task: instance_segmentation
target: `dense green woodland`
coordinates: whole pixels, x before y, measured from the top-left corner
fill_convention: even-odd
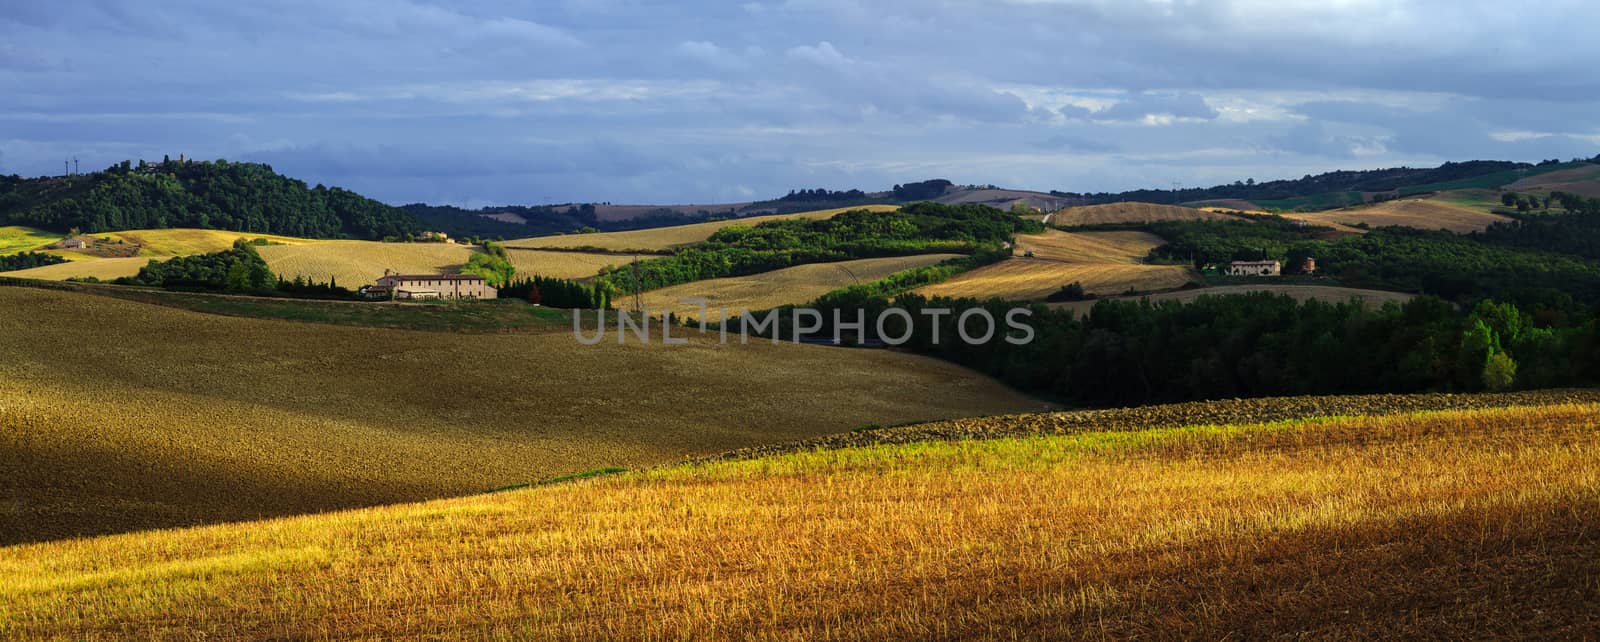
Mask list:
[[[1025,345],[1012,345],[1002,337],[1024,338],[1023,332],[1008,329],[1005,315],[1017,305],[999,300],[950,299],[903,295],[892,301],[865,288],[846,288],[809,305],[823,312],[825,325],[818,335],[831,336],[834,309],[847,324],[860,312],[871,328],[881,311],[892,305],[911,313],[910,341],[900,347],[976,368],[1024,390],[1087,406],[1120,406],[1179,401],[1279,395],[1443,391],[1457,392],[1595,384],[1600,381],[1600,322],[1591,308],[1570,316],[1546,314],[1486,300],[1464,310],[1431,296],[1372,310],[1353,303],[1297,302],[1289,296],[1264,293],[1201,297],[1191,303],[1102,300],[1084,317],[1034,304],[1027,307],[1034,339]],[[958,339],[957,320],[964,311],[982,307],[996,320],[995,338],[974,346]],[[901,337],[909,330],[900,316],[886,314],[882,337]],[[967,324],[968,335],[983,336],[989,327],[974,316]],[[792,316],[783,314],[780,337],[793,337]],[[926,309],[947,309],[950,313],[933,316]]]
[[[0,256],[0,272],[26,269],[68,262],[66,258],[51,254],[35,252],[23,252],[15,254]]]
[[[1001,249],[1016,233],[1042,231],[1042,224],[982,205],[947,205],[922,201],[885,214],[862,210],[846,212],[827,220],[792,219],[764,222],[753,227],[734,225],[715,232],[708,241],[678,250],[672,255],[606,269],[596,281],[616,293],[626,294],[705,279],[746,275],[805,264],[855,259],[948,252],[984,256],[993,261],[1008,254]]]
[[[28,179],[15,176],[0,177],[0,225],[25,225],[61,232],[76,228],[88,233],[149,228],[193,228],[244,231],[312,238],[351,238],[372,240],[402,237],[424,231],[421,221],[398,209],[346,190],[321,186],[308,187],[304,182],[279,175],[266,165],[222,161],[167,161],[152,167],[135,168],[128,161],[101,172],[75,176]]]
[[[1209,265],[1225,266],[1231,260],[1277,259],[1285,262],[1285,273],[1296,274],[1306,257],[1316,258],[1316,274],[1331,278],[1344,285],[1434,295],[1463,304],[1481,298],[1495,298],[1523,305],[1559,306],[1569,310],[1573,304],[1600,303],[1600,215],[1599,211],[1543,217],[1494,227],[1485,233],[1465,235],[1392,226],[1333,240],[1324,240],[1329,230],[1276,217],[1255,217],[1248,221],[1168,221],[1141,225],[1095,226],[1091,229],[1123,228],[1140,229],[1163,237],[1168,243],[1151,251],[1151,262],[1191,262],[1197,267]]]

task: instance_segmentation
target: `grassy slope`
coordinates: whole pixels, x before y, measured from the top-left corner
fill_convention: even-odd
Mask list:
[[[1120,294],[1129,290],[1146,291],[1178,288],[1199,275],[1186,266],[1146,265],[1138,263],[1150,250],[1163,242],[1159,237],[1141,232],[1066,232],[1048,229],[1043,235],[1018,235],[1013,258],[958,275],[946,281],[921,288],[917,292],[923,295],[984,298],[997,297],[1013,300],[1041,300],[1071,282],[1081,282],[1089,293],[1104,295]],[[1023,256],[1030,249],[1036,254],[1031,258]]]
[[[28,227],[18,226],[0,226],[0,255],[7,255],[32,250],[62,240],[63,235]]]
[[[936,360],[897,353],[769,344],[720,346],[697,340],[687,346],[578,345],[563,325],[535,334],[473,335],[377,329],[224,317],[77,293],[0,287],[0,455],[0,543],[259,517],[457,495],[605,466],[640,467],[735,447],[847,430],[863,425],[1018,410],[1042,406],[976,374]],[[328,303],[363,310],[386,307]]]
[[[731,317],[743,310],[763,310],[791,304],[803,304],[836,289],[882,279],[898,271],[935,264],[963,256],[955,254],[932,254],[907,257],[890,257],[804,265],[746,276],[704,280],[646,292],[641,298],[643,303],[653,314],[672,309],[679,316],[699,317],[699,307],[678,303],[683,298],[707,298],[708,313],[712,320],[716,318],[718,308],[726,309]],[[625,308],[631,305],[631,299],[623,299],[614,303]]]
[[[1600,407],[1593,404],[1415,414],[885,446],[797,454],[647,472],[477,497],[327,515],[0,549],[0,634],[19,637],[195,635],[526,638],[673,637],[852,638],[1181,637],[1254,639],[1282,637],[1578,637],[1600,626],[1600,431]]]
[[[598,248],[609,251],[622,252],[633,250],[660,251],[704,241],[719,229],[735,225],[751,226],[767,221],[800,218],[828,218],[847,211],[862,209],[882,212],[896,210],[899,206],[881,205],[871,205],[859,207],[833,209],[810,212],[753,217],[634,231],[535,237],[506,241],[507,247],[531,249],[554,248]]]

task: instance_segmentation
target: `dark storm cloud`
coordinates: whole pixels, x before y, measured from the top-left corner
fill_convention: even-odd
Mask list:
[[[874,188],[939,175],[966,182],[1094,190],[1271,178],[1336,168],[1428,163],[1467,158],[1537,159],[1591,154],[1600,141],[1600,77],[1589,68],[1600,45],[1583,38],[1556,39],[1551,26],[1593,24],[1600,10],[1581,1],[1526,4],[1408,0],[1166,2],[890,0],[808,0],[661,3],[630,0],[483,1],[275,0],[259,2],[64,0],[8,5],[0,21],[0,172],[56,173],[63,157],[78,156],[90,167],[166,154],[260,160],[309,181],[348,186],[390,201],[529,202],[580,200],[700,202],[770,196],[794,187]]]

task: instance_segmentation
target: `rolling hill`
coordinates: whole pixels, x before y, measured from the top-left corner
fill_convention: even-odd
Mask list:
[[[1401,226],[1430,230],[1443,229],[1458,233],[1480,231],[1495,223],[1512,221],[1509,217],[1490,213],[1445,200],[1433,198],[1408,198],[1386,201],[1371,205],[1307,213],[1285,213],[1285,217],[1305,221],[1317,225],[1338,225],[1342,228],[1361,223],[1372,227]]]
[[[969,297],[983,299],[997,297],[1009,300],[1042,300],[1070,283],[1080,282],[1088,293],[1103,295],[1121,294],[1131,289],[1138,292],[1175,289],[1199,277],[1191,267],[1171,265],[1147,265],[1140,263],[1151,249],[1164,243],[1158,236],[1136,231],[1070,232],[1048,230],[1040,235],[1017,235],[1015,254],[1009,259],[960,274],[948,280],[918,289],[917,293],[927,296]],[[1034,251],[1035,257],[1024,256],[1027,251]]]
[[[0,286],[0,464],[0,542],[8,543],[266,517],[459,495],[607,466],[644,467],[729,449],[883,424],[1043,407],[985,377],[934,359],[883,351],[859,351],[763,342],[724,346],[695,339],[689,346],[578,344],[560,319],[531,334],[467,334],[352,327],[218,316],[80,293]],[[357,310],[381,310],[392,306],[327,302]],[[444,313],[442,306],[409,306]]]
[[[837,289],[879,280],[899,271],[935,264],[964,256],[955,254],[932,254],[906,257],[892,257],[809,264],[746,276],[703,280],[645,292],[641,297],[643,305],[653,314],[669,310],[681,317],[699,318],[699,307],[681,304],[679,300],[687,298],[707,298],[708,320],[715,320],[718,308],[726,309],[731,317],[745,310],[756,311],[787,305],[801,305]],[[622,299],[613,303],[619,307],[630,309],[631,299]]]
[[[1048,222],[1054,226],[1067,227],[1086,225],[1139,223],[1170,220],[1225,220],[1238,218],[1233,216],[1213,211],[1186,207],[1137,202],[1121,202],[1068,208],[1052,213]]]
[[[465,498],[193,529],[158,531],[0,549],[0,634],[8,637],[145,638],[177,636],[590,639],[615,636],[796,639],[1025,638],[1189,636],[1222,639],[1523,636],[1550,639],[1581,638],[1596,626],[1600,506],[1600,408],[1590,396],[1549,394],[1547,405],[1392,413],[1384,405],[1462,407],[1463,396],[1296,399],[1244,402],[1267,417],[1295,407],[1305,420],[1162,424],[1169,408],[970,421],[908,432],[957,435],[1016,425],[1081,425],[984,441],[919,442],[800,452],[663,469]]]
[[[753,226],[766,221],[801,218],[817,219],[830,218],[844,212],[859,209],[881,212],[895,210],[898,206],[871,205],[862,207],[840,208],[790,214],[760,216],[729,220],[725,220],[632,231],[548,236],[526,238],[506,241],[506,247],[516,249],[593,249],[621,253],[638,250],[644,252],[660,252],[705,241],[718,230],[734,225]]]
[[[179,160],[137,165],[127,161],[103,171],[74,176],[27,178],[0,175],[0,225],[25,225],[64,233],[75,227],[89,233],[134,229],[163,228],[224,229],[312,238],[354,238],[375,240],[423,231],[421,222],[406,212],[346,190],[321,186],[308,187],[304,182],[278,174],[268,165],[222,161]]]

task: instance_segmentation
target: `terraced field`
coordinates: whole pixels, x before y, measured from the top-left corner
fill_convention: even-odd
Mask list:
[[[726,309],[731,317],[745,310],[758,311],[786,305],[807,303],[830,291],[856,284],[879,280],[899,271],[934,264],[962,256],[954,254],[935,254],[919,256],[879,258],[804,265],[748,276],[705,280],[651,291],[641,297],[643,304],[653,315],[668,310],[681,317],[696,318],[700,316],[698,306],[680,304],[680,300],[686,298],[706,298],[709,318],[716,319],[718,308]],[[619,299],[615,304],[621,307],[631,306],[631,299]]]
[[[1187,302],[1203,296],[1266,292],[1289,295],[1299,301],[1316,300],[1328,302],[1338,302],[1360,300],[1365,306],[1377,308],[1388,302],[1405,302],[1415,297],[1411,294],[1387,291],[1331,286],[1305,285],[1228,285],[1158,293],[1132,297],[1109,297],[1115,299],[1147,299],[1152,302],[1169,301]],[[1083,314],[1094,306],[1096,300],[1050,303],[1051,307],[1067,309]]]
[[[1232,216],[1213,211],[1187,207],[1136,202],[1123,202],[1097,205],[1066,208],[1053,214],[1050,219],[1050,224],[1063,227],[1104,224],[1139,223],[1170,220],[1223,220],[1237,218]]]
[[[897,206],[871,205],[852,208],[843,208],[791,214],[762,216],[634,231],[530,237],[506,242],[508,248],[540,249],[549,248],[593,248],[612,252],[643,251],[661,251],[704,241],[721,228],[736,225],[752,226],[767,221],[800,218],[821,219],[830,218],[844,212],[859,209],[881,212],[896,210]]]
[[[1308,213],[1287,213],[1283,216],[1319,225],[1349,225],[1364,223],[1371,227],[1402,226],[1430,230],[1444,229],[1460,233],[1483,230],[1493,223],[1511,221],[1509,218],[1447,201],[1428,198],[1409,198],[1383,202],[1375,205]]]
[[[607,466],[642,467],[738,447],[844,431],[863,425],[1020,411],[1043,406],[989,379],[941,361],[904,354],[755,342],[745,347],[696,341],[686,346],[578,345],[565,325],[535,334],[497,335],[420,332],[216,316],[72,292],[0,287],[0,474],[0,543],[257,518],[459,495]]]
[[[1013,258],[958,275],[946,281],[921,288],[917,292],[926,296],[942,296],[983,298],[998,297],[1010,300],[1041,300],[1071,283],[1080,282],[1088,293],[1100,295],[1121,294],[1129,290],[1144,291],[1176,289],[1199,276],[1188,266],[1146,265],[1139,263],[1150,251],[1164,242],[1157,236],[1135,231],[1095,232],[1068,232],[1049,230],[1041,235],[1019,235],[1016,240],[1016,252]],[[1035,257],[1024,256],[1031,249]]]
[[[1086,633],[1118,639],[1182,635],[1207,639],[1583,637],[1600,626],[1600,532],[1600,408],[1591,394],[1575,403],[1489,408],[1493,403],[1433,405],[1473,409],[1414,412],[1431,404],[1401,403],[1396,414],[1214,424],[1143,428],[1087,420],[1054,434],[1026,433],[982,441],[940,441],[799,452],[657,470],[475,497],[217,527],[134,534],[0,549],[0,635],[17,638],[309,637],[593,639],[614,635],[767,639],[1066,638]],[[1329,410],[1358,412],[1414,397],[1335,399]],[[963,422],[1004,428],[1050,415]],[[1258,399],[1253,406],[1273,418],[1274,401]],[[1315,397],[1290,401],[1290,406],[1316,409]]]

